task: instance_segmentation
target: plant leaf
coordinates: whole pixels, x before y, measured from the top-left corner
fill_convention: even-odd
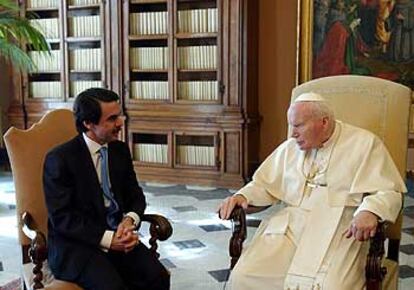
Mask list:
[[[0,55],[14,64],[20,69],[29,70],[34,68],[34,64],[23,47],[30,44],[30,49],[40,51],[46,51],[50,56],[50,47],[41,31],[34,27],[28,18],[21,17],[19,14],[19,8],[13,1],[7,0],[0,0]],[[30,19],[37,18],[37,15],[30,13],[26,13],[26,16],[30,18]]]

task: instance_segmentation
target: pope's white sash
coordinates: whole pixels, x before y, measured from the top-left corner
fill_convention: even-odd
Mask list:
[[[315,190],[322,191],[318,193],[323,200],[319,200],[318,205],[309,214],[307,218],[307,222],[297,246],[297,250],[294,256],[287,275],[315,278],[317,274],[337,229],[344,209],[344,207],[332,207],[327,204],[328,187],[320,187]]]

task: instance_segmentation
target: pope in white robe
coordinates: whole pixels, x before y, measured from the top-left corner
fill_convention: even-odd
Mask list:
[[[249,205],[262,206],[281,201],[287,206],[262,222],[253,238],[249,247],[243,252],[230,277],[229,286],[232,290],[272,289],[311,290],[356,290],[365,288],[365,265],[369,244],[368,239],[374,235],[378,221],[395,222],[402,207],[402,193],[407,191],[405,185],[390,155],[381,140],[371,132],[337,121],[327,103],[321,96],[313,93],[307,93],[298,97],[288,110],[288,120],[292,130],[292,136],[278,147],[261,165],[255,173],[252,180],[234,195],[223,202],[219,209],[221,217],[227,219],[235,205],[245,206]]]

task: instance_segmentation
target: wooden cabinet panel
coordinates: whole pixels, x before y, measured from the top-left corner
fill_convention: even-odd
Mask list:
[[[224,171],[227,173],[237,174],[241,174],[241,159],[242,159],[240,139],[241,139],[239,132],[224,132],[224,152],[225,158],[224,156],[225,164]]]

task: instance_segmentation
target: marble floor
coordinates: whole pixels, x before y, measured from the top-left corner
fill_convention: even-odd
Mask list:
[[[149,204],[147,213],[157,213],[168,217],[172,223],[174,232],[171,238],[167,241],[160,243],[161,262],[171,271],[172,283],[171,290],[214,290],[225,289],[225,285],[229,271],[228,242],[231,232],[232,223],[219,220],[215,212],[218,205],[222,199],[233,193],[226,189],[215,189],[199,187],[188,187],[181,185],[164,185],[147,183],[143,186]],[[19,277],[19,267],[20,255],[17,243],[15,210],[13,204],[13,186],[10,174],[4,173],[0,175],[0,289],[6,289],[4,285]],[[414,285],[414,185],[410,183],[411,193],[406,196],[404,214],[404,226],[400,256],[400,290],[413,289]],[[249,217],[248,237],[252,236],[261,219],[268,213],[264,212]],[[147,227],[143,226],[140,231],[144,242],[148,241]]]

